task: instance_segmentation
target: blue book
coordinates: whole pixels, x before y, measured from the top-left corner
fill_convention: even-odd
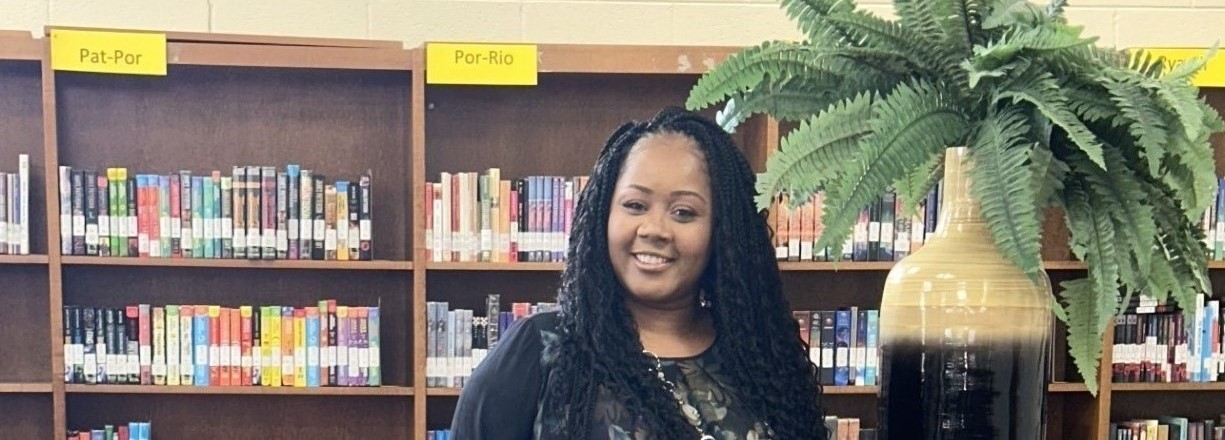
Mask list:
[[[306,365],[306,375],[307,387],[320,387],[319,364],[319,328],[320,324],[318,312],[311,309],[308,309],[305,323],[306,331],[307,360]]]
[[[867,311],[866,356],[866,365],[863,385],[877,385],[878,357],[879,312],[879,310],[871,310]]]
[[[850,357],[851,349],[850,345],[851,323],[850,309],[837,309],[835,317],[835,354],[834,385],[839,386],[844,386],[850,384]]]
[[[209,337],[210,324],[209,317],[206,313],[200,313],[199,307],[196,307],[193,319],[193,335],[194,357],[193,361],[194,369],[194,385],[199,386],[209,386],[210,382]]]

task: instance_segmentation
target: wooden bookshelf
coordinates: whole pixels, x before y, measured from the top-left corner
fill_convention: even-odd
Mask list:
[[[53,388],[51,382],[39,383],[35,382],[23,383],[17,382],[19,383],[0,383],[0,394],[35,393],[51,393]]]
[[[0,339],[0,353],[18,353],[0,367],[0,426],[16,438],[63,438],[66,430],[124,420],[152,419],[159,437],[215,437],[284,439],[321,436],[425,440],[426,431],[448,426],[460,389],[425,387],[426,301],[449,301],[453,308],[479,308],[487,293],[501,293],[503,303],[553,300],[563,263],[463,263],[426,261],[422,183],[436,180],[440,172],[478,171],[499,166],[505,179],[535,175],[586,176],[606,137],[624,120],[648,118],[663,106],[680,104],[706,66],[725,59],[735,47],[539,45],[540,84],[530,88],[425,85],[423,49],[403,49],[400,42],[168,32],[169,74],[158,78],[57,72],[48,67],[45,42],[19,32],[0,34],[0,169],[10,168],[18,152],[31,155],[32,256],[0,256],[0,286],[22,286],[16,293],[0,295],[0,321],[7,336]],[[340,261],[132,258],[61,255],[57,167],[123,167],[142,173],[221,170],[237,165],[301,163],[330,177],[372,170],[375,187],[374,261]],[[383,387],[215,387],[64,384],[62,306],[113,307],[134,304],[282,304],[300,306],[325,298],[361,305],[381,305]],[[1048,439],[1103,439],[1110,420],[1151,414],[1154,403],[1194,413],[1225,389],[1225,384],[1111,384],[1109,329],[1098,396],[1090,396],[1068,355],[1064,328],[1057,324],[1048,407]],[[845,306],[878,309],[882,287],[893,262],[780,262],[785,292],[794,310],[823,310]],[[1053,284],[1080,275],[1086,267],[1072,257],[1059,213],[1050,212],[1044,224],[1042,259]],[[865,427],[876,427],[876,386],[824,386],[826,413],[861,418]],[[788,126],[756,116],[733,135],[758,172]],[[1225,281],[1225,261],[1212,261],[1214,286]],[[1225,92],[1206,90],[1210,104],[1225,109]],[[1217,169],[1225,175],[1225,148],[1218,148]]]
[[[47,264],[49,260],[47,255],[0,255],[0,265],[43,265]]]
[[[413,267],[412,261],[330,261],[308,260],[269,260],[154,258],[101,257],[83,256],[63,256],[60,263],[67,266],[120,266],[153,267],[206,268],[263,269],[339,270],[411,271]]]
[[[271,387],[239,386],[211,386],[207,387],[185,386],[118,385],[67,384],[66,392],[72,394],[174,394],[197,395],[273,395],[296,396],[412,396],[415,388],[400,386],[370,387]]]

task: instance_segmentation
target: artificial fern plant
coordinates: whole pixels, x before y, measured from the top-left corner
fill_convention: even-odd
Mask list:
[[[824,229],[815,248],[841,247],[862,209],[890,186],[906,201],[918,201],[941,177],[944,148],[965,145],[972,160],[971,188],[1000,250],[1035,281],[1043,269],[1040,254],[1042,211],[1050,206],[1063,209],[1074,255],[1087,265],[1086,277],[1064,282],[1055,307],[1057,317],[1067,323],[1070,354],[1092,393],[1096,393],[1102,332],[1137,292],[1165,301],[1170,297],[1190,311],[1196,294],[1210,291],[1206,275],[1207,251],[1199,221],[1218,190],[1209,135],[1225,129],[1218,113],[1200,99],[1190,79],[1216,51],[1215,45],[1205,56],[1173,66],[1143,53],[1102,49],[1063,18],[1064,1],[1056,0],[1043,8],[1022,0],[894,0],[895,22],[858,9],[852,0],[782,0],[782,7],[807,38],[800,42],[772,41],[742,50],[704,75],[692,90],[687,105],[694,110],[726,101],[718,116],[729,130],[755,113],[799,123],[784,139],[758,179],[758,208],[767,209],[774,194],[785,193],[794,201],[807,201],[817,190],[825,192]],[[909,203],[906,216],[917,207]]]

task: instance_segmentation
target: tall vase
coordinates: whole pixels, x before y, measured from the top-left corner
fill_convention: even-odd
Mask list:
[[[980,210],[981,204],[970,193],[969,167],[964,146],[946,149],[943,189],[936,231],[918,251],[901,261],[890,271],[884,288],[880,314],[881,380],[878,403],[880,429],[884,439],[964,440],[968,439],[1031,440],[1045,438],[1045,404],[1052,315],[1050,284],[1044,272],[1036,285],[998,250]]]

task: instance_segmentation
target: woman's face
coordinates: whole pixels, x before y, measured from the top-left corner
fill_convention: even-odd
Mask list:
[[[655,305],[681,305],[695,302],[699,279],[708,262],[712,224],[712,191],[704,157],[693,140],[681,134],[666,133],[648,135],[637,142],[628,154],[615,187],[608,218],[608,236],[609,252],[614,272],[630,294],[632,300]]]

